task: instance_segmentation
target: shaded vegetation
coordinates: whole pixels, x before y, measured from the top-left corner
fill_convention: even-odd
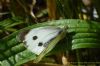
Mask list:
[[[77,66],[89,64],[94,64],[94,66],[99,65],[100,65],[100,52],[99,54],[100,50],[100,36],[99,38],[100,30],[99,22],[100,20],[100,13],[99,0],[0,0],[0,65],[3,66],[16,66],[21,65],[25,66],[26,65],[30,66],[32,65],[37,66],[38,64],[42,66],[58,66],[69,65],[69,66],[73,65],[77,65]],[[45,50],[43,54],[42,52],[39,56],[31,52],[24,47],[23,43],[18,41],[19,39],[17,38],[18,34],[22,31],[40,27],[43,26],[53,26],[62,27],[60,28],[65,27],[65,26],[69,28],[62,28],[64,29],[66,34],[62,40],[60,40],[61,36],[60,38],[56,38],[55,40],[51,42],[50,47]],[[37,65],[33,62],[38,62]],[[49,50],[50,49],[53,51],[48,52]],[[57,43],[56,45],[56,41],[60,41]],[[49,64],[44,64],[46,63],[51,63]],[[43,57],[40,56],[44,55],[43,56]],[[56,46],[53,45],[55,44]]]

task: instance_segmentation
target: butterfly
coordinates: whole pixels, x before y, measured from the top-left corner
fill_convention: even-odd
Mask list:
[[[51,51],[51,50],[62,37],[63,34],[64,36],[63,32],[64,33],[63,29],[59,27],[55,26],[43,26],[45,27],[32,28],[34,29],[24,31],[19,34],[19,39],[23,42],[25,47],[30,51],[36,54],[36,55],[40,55],[40,57],[42,53],[42,56],[50,51]],[[52,44],[53,43],[55,44]]]

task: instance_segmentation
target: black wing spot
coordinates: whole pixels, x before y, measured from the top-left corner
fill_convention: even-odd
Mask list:
[[[42,46],[43,44],[44,43],[40,42],[39,41],[38,46]]]
[[[37,36],[33,36],[33,40],[36,40],[38,37]]]

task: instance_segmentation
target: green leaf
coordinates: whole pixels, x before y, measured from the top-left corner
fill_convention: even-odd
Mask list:
[[[73,44],[72,47],[73,50],[76,49],[89,48],[100,48],[100,43],[76,43],[78,44]]]
[[[19,53],[14,56],[10,56],[12,57],[8,58],[8,61],[7,59],[2,61],[1,64],[1,66],[19,66],[27,62],[34,60],[36,57],[36,55],[35,54],[30,52],[31,51],[25,50]]]
[[[19,65],[21,61],[21,64],[30,61],[30,59],[35,61],[33,62],[38,62],[48,53],[52,50],[52,52],[56,52],[56,51],[60,50],[59,46],[61,46],[65,49],[64,50],[69,47],[70,50],[72,49],[76,49],[84,47],[85,48],[92,48],[94,46],[98,48],[99,46],[99,44],[96,45],[91,43],[87,43],[73,44],[72,46],[72,39],[69,39],[74,35],[71,35],[71,33],[76,33],[81,32],[81,33],[85,32],[85,33],[87,32],[100,33],[100,25],[99,27],[100,23],[99,22],[91,21],[82,20],[76,19],[63,19],[61,20],[57,20],[49,21],[44,23],[40,23],[30,26],[27,27],[17,31],[13,33],[8,36],[4,37],[5,38],[0,39],[0,53],[1,51],[0,56],[0,60],[1,60],[5,61],[3,60],[6,59],[16,55],[19,53],[23,52],[23,51],[27,49],[25,48],[24,48],[23,44],[20,44],[16,38],[17,35],[23,30],[36,28],[46,26],[54,26],[61,27],[61,28],[65,26],[69,27],[67,28],[69,29],[63,29],[68,32],[68,35],[66,36],[67,37],[69,42],[68,43],[65,41],[65,45],[67,43],[67,44],[66,46],[62,45],[59,45],[58,47],[54,46],[57,45],[57,44],[61,39],[63,35],[58,35],[54,40],[50,42],[50,44],[45,51],[42,52],[39,56],[35,56],[35,59],[34,56],[26,56],[26,60],[24,59],[20,60],[18,63]],[[5,47],[5,45],[7,46],[9,47]],[[51,49],[55,49],[55,51],[53,50]],[[68,37],[69,34],[69,36],[72,36],[70,37]],[[11,51],[12,49],[13,53]],[[28,53],[25,54],[28,55]],[[4,51],[1,50],[3,49]],[[61,44],[60,42],[59,44]],[[68,47],[66,47],[67,45]],[[5,54],[5,57],[4,56]]]

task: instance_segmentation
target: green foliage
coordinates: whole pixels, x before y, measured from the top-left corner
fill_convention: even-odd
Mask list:
[[[57,17],[57,19],[61,18],[62,20],[58,20],[48,21],[43,23],[39,23],[35,24],[34,23],[38,21],[41,22],[48,20],[48,15],[49,13],[47,12],[50,7],[48,8],[44,8],[47,7],[43,5],[44,3],[41,4],[44,6],[39,5],[37,1],[35,6],[31,3],[35,3],[34,2],[28,3],[30,1],[36,1],[34,0],[25,1],[15,0],[10,0],[10,7],[7,1],[6,3],[6,0],[4,0],[4,4],[3,2],[3,0],[0,1],[0,4],[1,2],[0,8],[3,3],[4,7],[4,13],[6,8],[8,7],[11,15],[12,16],[14,17],[10,18],[0,21],[0,66],[19,66],[30,61],[38,62],[42,60],[42,58],[48,56],[53,55],[57,53],[64,52],[68,51],[68,52],[76,50],[75,51],[77,58],[77,61],[80,62],[80,56],[82,51],[80,51],[78,50],[85,49],[89,49],[91,54],[89,55],[92,57],[94,57],[95,53],[93,55],[91,48],[100,48],[100,35],[99,37],[100,31],[100,24],[99,22],[91,21],[93,20],[100,21],[100,8],[99,6],[100,4],[99,0],[90,0],[88,1],[93,1],[93,9],[94,7],[97,11],[97,16],[98,14],[99,18],[95,19],[87,20],[79,20],[81,19],[85,19],[83,17],[84,15],[87,16],[86,19],[92,15],[93,17],[93,14],[90,14],[91,11],[92,13],[92,10],[89,11],[89,14],[81,14],[83,8],[87,8],[89,6],[85,6],[81,0],[56,0],[56,9],[54,9],[54,11],[56,10],[57,12],[57,14],[55,14]],[[25,48],[23,43],[19,42],[19,39],[15,37],[18,37],[19,33],[25,30],[33,29],[34,28],[42,27],[44,26],[55,26],[63,28],[65,32],[63,32],[67,34],[65,35],[61,35],[65,37],[62,39],[62,38],[59,34],[58,37],[56,39],[51,42],[50,43],[49,47],[48,47],[38,56],[33,53],[32,53]],[[30,11],[34,12],[36,19],[32,18],[32,14],[30,14]],[[3,12],[2,7],[0,11],[0,18],[2,17],[1,14],[2,14],[1,12],[2,10]],[[49,1],[47,0],[38,0],[39,2],[39,3],[43,1]],[[98,53],[99,52],[94,49],[94,51]],[[16,17],[16,16],[20,16],[21,17]],[[66,19],[62,19],[63,18],[68,18]],[[65,30],[64,28],[65,26],[66,28]],[[52,8],[53,4],[51,7]],[[79,19],[76,18],[81,18]],[[54,16],[50,16],[52,17]],[[51,18],[53,19],[55,18]],[[33,23],[34,25],[32,25]],[[60,40],[61,38],[62,40]],[[79,16],[80,15],[82,16]],[[87,52],[88,54],[88,51]]]
[[[100,34],[100,27],[98,22],[90,21],[75,19],[64,19],[62,20],[55,20],[48,22],[40,23],[30,26],[26,27],[11,34],[10,35],[5,37],[0,40],[0,60],[3,60],[1,61],[3,66],[4,63],[8,63],[13,65],[14,64],[19,65],[25,63],[29,61],[34,60],[37,62],[41,60],[41,58],[45,56],[48,52],[51,52],[47,55],[51,55],[54,54],[54,53],[59,51],[60,52],[68,50],[72,50],[74,47],[74,49],[85,48],[96,48],[100,47],[99,45],[99,41],[98,43],[94,43],[96,41],[92,41],[92,37],[93,35],[93,40],[95,40],[94,38],[95,36],[96,40],[100,40],[99,38],[96,38],[95,34],[96,36],[99,32]],[[41,27],[46,26],[57,26],[62,28],[65,27],[68,29],[63,29],[67,32],[65,36],[66,36],[66,39],[64,39],[63,38],[64,42],[60,42],[57,44],[55,42],[55,39],[53,43],[50,43],[50,47],[48,48],[46,48],[48,49],[44,51],[43,54],[42,54],[38,56],[33,53],[32,53],[26,49],[22,43],[18,42],[18,41],[16,37],[20,32],[27,29],[31,29],[40,27],[43,26]],[[18,60],[13,63],[12,61],[17,58],[16,56],[20,57],[19,58],[19,60]],[[87,36],[81,38],[80,36],[81,35],[76,35],[79,34],[81,33],[82,33],[82,34]],[[82,38],[86,38],[87,37],[91,39],[87,40],[83,39]],[[88,35],[89,34],[87,33],[92,33],[90,32],[94,33],[92,35]],[[77,37],[80,38],[82,39],[80,39],[76,41]],[[14,57],[13,59],[9,59],[12,57]],[[55,43],[57,45],[54,47]],[[64,49],[60,50],[62,46],[62,48]],[[56,40],[60,41],[58,39],[58,38]],[[65,40],[67,39],[68,41]],[[76,43],[79,42],[78,44]],[[69,47],[71,48],[66,48]],[[59,38],[61,38],[60,36]],[[74,40],[74,44],[73,42]],[[21,57],[20,55],[21,53]],[[82,43],[83,42],[85,43]],[[93,44],[93,47],[92,45]]]

